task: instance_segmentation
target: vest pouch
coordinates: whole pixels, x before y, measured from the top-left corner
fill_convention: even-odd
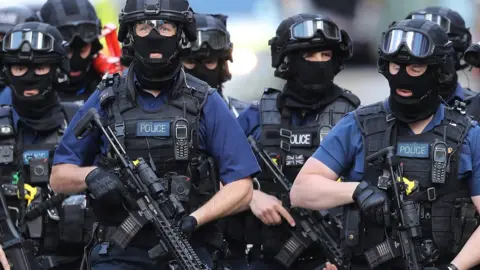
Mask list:
[[[67,198],[62,204],[60,211],[60,241],[71,244],[84,244],[84,228],[86,213],[86,199],[85,195],[75,195]]]
[[[451,253],[450,250],[452,246],[453,242],[453,238],[452,223],[454,221],[452,216],[455,210],[454,205],[455,200],[459,193],[452,193],[441,197],[436,200],[432,202],[431,215],[431,233],[434,242],[440,252],[441,257]],[[424,235],[428,235],[428,231],[427,233]]]
[[[476,229],[479,223],[479,219],[476,213],[476,208],[473,204],[470,198],[466,197],[464,198],[457,198],[454,203],[454,210],[452,223],[453,239],[453,243],[451,246],[451,252],[454,254],[458,254],[467,241]]]
[[[286,227],[287,225],[282,224],[275,226],[262,226],[261,235],[261,241],[263,248],[264,253],[268,256],[274,256],[278,254],[283,246],[289,239],[291,235],[290,230]]]
[[[5,164],[9,164],[13,163],[14,159],[14,155],[15,135],[13,127],[11,106],[2,106],[0,109],[0,163]]]

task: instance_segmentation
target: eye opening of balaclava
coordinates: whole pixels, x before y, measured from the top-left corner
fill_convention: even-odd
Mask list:
[[[395,63],[401,67],[396,74],[391,74],[387,63],[387,68],[386,72],[382,73],[388,80],[390,88],[389,104],[393,115],[399,120],[406,123],[411,123],[426,119],[436,112],[441,102],[441,99],[439,95],[439,71],[440,67],[438,64],[434,65],[428,65],[424,73],[418,76],[412,76],[408,74],[406,69],[409,64]],[[407,90],[411,91],[411,96],[405,96],[397,92],[397,89]]]
[[[28,67],[27,72],[20,76],[14,76],[10,70],[11,64],[6,70],[6,75],[8,82],[12,89],[12,105],[24,124],[35,131],[44,131],[53,129],[59,127],[63,122],[63,118],[59,116],[61,112],[61,108],[57,94],[53,89],[54,81],[55,83],[58,65],[54,64],[50,64],[50,71],[42,76],[35,73],[35,68],[44,64],[30,64],[23,64]],[[40,91],[35,95],[27,96],[23,93],[28,90],[36,90]]]
[[[306,49],[292,52],[287,55],[285,60],[288,67],[288,79],[283,92],[279,97],[277,101],[277,107],[281,108],[282,106],[297,108],[301,108],[313,110],[319,110],[333,101],[342,95],[343,90],[333,83],[334,77],[338,73],[341,62],[337,51],[327,48],[318,48]],[[304,58],[305,54],[320,52],[328,50],[332,50],[332,56],[330,60],[326,61],[310,61]]]
[[[142,88],[153,90],[156,89],[162,89],[169,85],[170,85],[170,80],[176,76],[181,69],[180,52],[183,32],[182,25],[177,25],[177,33],[170,37],[160,35],[156,29],[153,29],[146,37],[141,37],[135,34],[133,26],[130,29],[130,38],[134,52],[135,59],[134,66],[136,78]],[[161,58],[151,58],[151,54],[161,54]]]

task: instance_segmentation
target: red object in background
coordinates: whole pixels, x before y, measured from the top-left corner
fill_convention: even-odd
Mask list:
[[[120,73],[125,69],[120,63],[121,49],[118,40],[117,30],[117,26],[113,24],[107,24],[103,27],[101,37],[98,38],[104,37],[107,45],[109,54],[108,56],[100,52],[94,57],[93,62],[94,69],[102,76],[106,73],[112,74],[116,73]]]

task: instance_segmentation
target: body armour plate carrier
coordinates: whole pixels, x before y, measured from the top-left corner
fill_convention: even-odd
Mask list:
[[[292,121],[292,116],[291,111],[285,108],[280,112],[277,108],[277,98],[281,91],[273,89],[267,89],[264,94],[260,102],[261,132],[260,142],[271,155],[271,157],[277,159],[277,164],[282,168],[285,175],[290,179],[295,179],[296,175],[305,162],[316,150],[319,146],[322,139],[326,136],[336,123],[338,123],[343,116],[357,108],[360,103],[357,97],[345,89],[343,95],[333,102],[329,104],[320,112],[316,115],[316,121],[307,125],[300,127],[294,127],[291,125]]]
[[[178,97],[172,98],[157,111],[146,111],[137,104],[133,78],[125,78],[115,77],[115,82],[101,91],[101,103],[108,113],[108,123],[121,143],[124,144],[128,156],[133,160],[141,157],[150,162],[159,177],[166,173],[174,172],[185,175],[187,167],[193,157],[199,154],[198,143],[198,135],[202,113],[202,109],[211,90],[207,84],[187,74],[185,78],[181,72],[173,91],[178,91]],[[180,119],[182,123],[182,133],[185,133],[188,148],[182,148],[182,153],[189,158],[176,159],[176,140],[180,135],[176,124]],[[129,72],[129,77],[133,76],[133,72]],[[183,128],[186,124],[187,129]]]
[[[205,83],[187,74],[181,72],[170,93],[168,100],[158,111],[146,111],[139,106],[136,101],[136,91],[134,83],[133,72],[129,72],[127,76],[123,77],[110,75],[104,81],[104,87],[100,96],[102,107],[106,109],[108,116],[108,123],[132,160],[142,157],[147,161],[160,179],[166,179],[164,185],[166,189],[175,192],[176,187],[180,182],[166,176],[175,175],[183,176],[188,182],[191,177],[191,186],[188,193],[177,194],[188,211],[192,211],[201,205],[213,195],[214,189],[219,183],[213,183],[212,175],[206,170],[196,170],[196,162],[205,164],[209,156],[199,149],[199,135],[200,121],[203,116],[203,107],[209,95],[214,91]],[[108,151],[108,157],[101,160],[112,160],[112,151]],[[114,168],[117,164],[101,164],[108,168]]]
[[[458,179],[459,158],[461,154],[463,142],[471,126],[471,119],[454,110],[446,109],[443,121],[431,131],[416,135],[409,135],[410,131],[409,127],[402,123],[398,123],[393,116],[384,108],[384,102],[363,107],[355,111],[355,118],[362,133],[363,143],[366,157],[384,148],[392,145],[396,147],[396,158],[399,164],[403,164],[403,176],[412,181],[419,181],[419,190],[405,198],[420,203],[420,225],[422,229],[422,237],[417,244],[423,246],[433,240],[434,246],[439,252],[433,260],[446,258],[450,255],[459,252],[476,227],[477,219],[474,215],[475,209],[470,199],[468,188],[467,179]],[[446,174],[444,183],[432,183],[432,173],[433,145],[437,142],[445,142],[448,148]],[[364,177],[367,181],[375,181],[370,184],[376,186],[384,168],[381,164],[365,162]],[[367,230],[366,240],[374,245],[383,241],[384,231]],[[462,212],[472,212],[463,217]],[[370,248],[364,243],[363,248]],[[428,260],[432,261],[431,257],[423,261]]]

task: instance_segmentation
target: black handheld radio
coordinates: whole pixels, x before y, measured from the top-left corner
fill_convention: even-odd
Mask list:
[[[432,173],[431,177],[432,179],[432,183],[439,184],[444,184],[446,180],[446,170],[448,157],[447,144],[444,142],[436,141],[438,142],[435,142],[432,148],[433,153],[432,166]]]
[[[175,155],[175,160],[188,160],[189,158],[189,151],[188,132],[189,134],[188,121],[184,118],[180,118],[175,121],[173,126],[174,128],[175,140],[174,144],[175,150],[174,149]]]

